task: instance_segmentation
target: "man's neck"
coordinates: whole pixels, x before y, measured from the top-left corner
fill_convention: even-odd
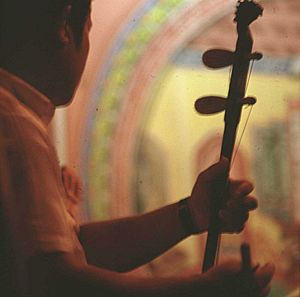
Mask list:
[[[62,105],[65,100],[63,99],[65,91],[64,89],[63,80],[58,80],[65,75],[53,66],[58,64],[54,57],[49,54],[46,59],[39,54],[39,53],[35,51],[31,51],[30,53],[26,54],[23,52],[15,55],[9,59],[7,61],[3,66],[4,69],[19,77],[31,85],[45,95],[51,100],[53,104],[57,106]],[[46,56],[45,54],[42,56]]]

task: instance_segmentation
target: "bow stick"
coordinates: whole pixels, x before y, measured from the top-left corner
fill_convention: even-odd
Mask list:
[[[262,58],[262,54],[256,52],[252,53],[253,40],[250,32],[249,25],[261,15],[263,10],[261,6],[251,0],[239,0],[234,21],[237,23],[237,32],[238,36],[236,44],[236,48],[234,52],[222,49],[214,49],[206,51],[203,55],[203,62],[207,67],[215,69],[226,67],[232,65],[232,69],[228,94],[227,98],[215,96],[208,96],[198,99],[195,103],[196,110],[201,114],[213,114],[225,110],[225,124],[220,157],[226,157],[231,164],[238,126],[240,119],[243,105],[254,105],[257,100],[253,97],[248,97],[244,98],[248,75],[250,60],[258,60]],[[225,177],[217,181],[213,200],[211,202],[211,214],[204,256],[202,271],[205,272],[215,264],[217,254],[219,249],[221,228],[218,214],[225,201],[224,197],[226,197],[229,174],[229,168]]]

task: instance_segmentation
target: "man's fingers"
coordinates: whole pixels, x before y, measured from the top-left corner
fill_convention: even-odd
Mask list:
[[[270,263],[267,263],[256,271],[255,275],[258,287],[262,289],[268,286],[273,276],[275,271],[275,267],[274,264]]]
[[[219,216],[221,220],[224,227],[221,229],[225,232],[233,232],[240,233],[244,228],[244,226],[249,217],[249,211],[254,210],[257,206],[257,201],[254,197],[249,195],[254,189],[253,185],[249,182],[242,180],[230,180],[229,197],[224,208],[219,212]]]
[[[229,193],[233,198],[237,198],[241,197],[246,196],[251,193],[254,189],[254,188],[253,184],[247,181],[243,180],[230,180]]]
[[[249,212],[257,207],[257,202],[255,198],[250,196],[248,196],[241,199],[236,199],[228,202],[226,208],[220,210],[219,214],[219,218],[220,218],[224,227],[223,231],[231,232],[235,232],[240,233],[244,228],[244,226],[249,217]]]
[[[264,297],[268,296],[270,292],[271,288],[270,283],[274,274],[275,270],[275,266],[271,263],[268,263],[263,266],[256,269],[254,275],[250,278],[249,283],[253,283],[252,284],[251,286],[252,288],[251,292],[254,294],[250,296]]]
[[[264,287],[260,293],[259,297],[267,297],[269,294],[271,290],[271,286],[269,285],[265,287],[265,289]]]
[[[249,211],[252,210],[256,209],[258,204],[256,198],[255,198],[252,196],[248,196],[244,197],[245,196],[237,198],[228,200],[226,204],[226,208],[236,210],[240,209]]]
[[[243,205],[246,209],[250,211],[251,210],[253,210],[257,208],[258,204],[256,198],[255,198],[252,196],[247,196],[243,201]]]
[[[239,233],[244,229],[246,221],[248,220],[249,216],[249,215],[248,211],[244,211],[234,212],[226,210],[221,210],[219,213],[219,217],[222,223],[223,228],[222,229],[226,232],[234,232]]]

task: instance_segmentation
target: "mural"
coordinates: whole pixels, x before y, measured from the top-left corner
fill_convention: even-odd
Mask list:
[[[194,101],[199,97],[212,93],[225,96],[228,89],[228,70],[209,71],[201,65],[201,56],[204,50],[213,47],[233,47],[235,41],[232,13],[236,1],[211,1],[165,0],[161,1],[144,1],[134,14],[134,22],[124,26],[119,35],[100,79],[96,94],[91,100],[91,107],[97,105],[100,112],[94,113],[92,109],[87,126],[87,134],[91,140],[88,147],[83,148],[83,164],[88,164],[83,168],[88,178],[89,200],[86,207],[90,218],[102,219],[142,212],[177,200],[188,195],[198,172],[217,160],[223,124],[223,114],[207,117],[198,116],[193,109]],[[221,260],[228,256],[239,257],[238,247],[243,239],[251,243],[253,258],[259,262],[272,261],[277,264],[277,268],[272,296],[284,296],[299,286],[299,269],[300,265],[299,244],[300,208],[299,184],[300,176],[300,104],[299,61],[300,49],[282,52],[274,43],[270,49],[263,39],[270,33],[260,25],[254,32],[257,36],[261,36],[256,48],[264,52],[265,58],[254,67],[247,93],[259,97],[248,122],[247,116],[251,109],[245,110],[245,116],[240,124],[241,128],[248,123],[233,165],[233,176],[252,178],[256,186],[255,194],[259,197],[260,208],[251,218],[245,231],[239,236],[224,236]],[[204,237],[190,239],[147,267],[152,274],[161,275],[193,270],[201,265]],[[262,1],[269,24],[277,19],[272,17],[276,9],[276,16],[282,23],[272,26],[284,35],[285,24],[279,14],[289,7],[296,14],[300,12],[300,6],[296,0]],[[180,268],[170,270],[170,263]]]
[[[159,205],[166,205],[167,189],[166,175],[167,177],[165,157],[166,154],[158,144],[146,135],[144,137],[140,140],[140,144],[137,148],[137,151],[135,155],[136,159],[133,166],[137,168],[135,178],[133,182],[133,205],[135,213],[143,213],[155,209]]]
[[[141,117],[146,107],[146,103],[150,101],[151,93],[156,89],[155,85],[167,64],[169,60],[188,39],[200,28],[204,29],[211,21],[211,16],[218,17],[223,15],[233,7],[234,0],[199,1],[177,0],[166,0],[162,1],[144,1],[131,19],[135,20],[124,27],[121,31],[102,74],[96,90],[96,94],[91,100],[86,133],[91,140],[83,150],[83,171],[89,182],[88,191],[89,201],[94,207],[86,206],[90,217],[105,218],[105,214],[116,216],[132,213],[132,205],[128,205],[128,198],[131,194],[131,169],[134,146]],[[188,30],[178,30],[178,21]],[[123,171],[124,167],[128,168],[125,176]],[[98,197],[97,193],[101,193],[101,203]],[[113,145],[117,142],[122,142],[120,146]],[[111,172],[116,165],[113,177]],[[111,195],[116,198],[110,200]]]

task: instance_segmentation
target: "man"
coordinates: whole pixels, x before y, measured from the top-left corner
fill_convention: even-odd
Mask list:
[[[205,273],[188,277],[152,278],[139,278],[122,274],[151,260],[190,235],[207,231],[209,221],[209,202],[215,180],[223,176],[228,165],[227,160],[221,160],[200,175],[188,199],[140,216],[104,222],[96,222],[81,226],[79,232],[67,210],[65,201],[66,193],[62,184],[61,173],[53,146],[47,134],[47,126],[53,115],[55,106],[66,105],[71,101],[83,71],[89,49],[89,32],[91,27],[90,10],[90,0],[1,0],[0,104],[1,212],[1,227],[0,284],[1,296],[83,296],[120,296],[124,297],[147,296],[173,297],[180,296],[244,296],[242,282],[244,275],[238,262],[228,262]],[[256,200],[249,195],[254,188],[247,181],[231,181],[227,206],[220,213],[224,232],[238,232],[242,229],[248,217],[248,212],[256,207]],[[246,282],[249,287],[249,296],[267,296],[274,269],[271,264],[257,268]],[[179,215],[182,208],[186,216]]]

